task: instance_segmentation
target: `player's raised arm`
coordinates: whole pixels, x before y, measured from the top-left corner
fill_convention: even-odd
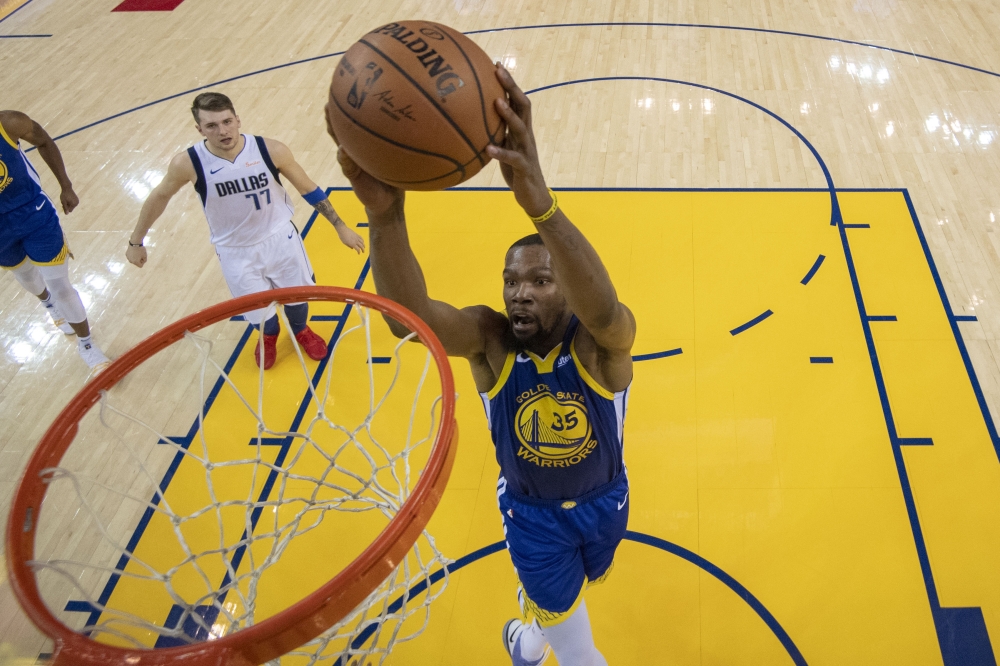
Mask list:
[[[547,188],[539,162],[532,126],[530,101],[503,66],[498,64],[497,75],[511,101],[498,99],[495,104],[508,129],[504,147],[491,146],[487,149],[491,157],[499,161],[502,174],[518,202],[534,223],[551,257],[552,269],[570,307],[600,348],[625,355],[631,348],[635,335],[635,320],[627,307],[619,301],[609,275],[595,249],[558,206],[555,194]]]
[[[79,199],[74,190],[65,168],[61,154],[55,142],[41,126],[24,113],[17,111],[0,111],[0,123],[15,142],[22,139],[35,146],[39,154],[55,176],[61,188],[60,197],[60,202],[65,213],[70,213],[79,203]]]
[[[264,140],[274,164],[281,174],[287,177],[290,182],[309,204],[328,220],[332,223],[342,243],[360,254],[364,251],[365,246],[363,238],[353,230],[349,228],[336,212],[323,189],[310,179],[303,169],[295,160],[289,148],[284,144],[276,140],[264,138]]]
[[[461,309],[429,297],[422,270],[409,244],[404,211],[404,191],[377,180],[363,170],[340,148],[338,159],[357,196],[365,206],[369,222],[371,266],[377,293],[405,306],[426,322],[439,338],[449,355],[474,359],[485,355],[487,336],[507,325],[502,315],[485,306],[474,306]],[[409,332],[399,324],[387,319],[394,334],[401,337]],[[476,380],[488,388],[495,382],[495,377],[480,377],[477,373]]]
[[[195,182],[197,177],[194,167],[187,152],[183,152],[173,156],[164,179],[150,192],[142,206],[136,226],[129,240],[129,246],[126,251],[126,257],[129,262],[141,268],[147,262],[147,253],[143,243],[147,232],[164,211],[171,198],[186,184]]]

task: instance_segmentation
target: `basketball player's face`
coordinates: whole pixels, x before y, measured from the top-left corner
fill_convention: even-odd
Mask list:
[[[550,264],[550,255],[543,245],[531,245],[514,248],[507,253],[503,275],[504,281],[504,301],[513,334],[520,343],[530,349],[534,343],[542,344],[553,341],[548,340],[564,317],[567,305],[561,290],[555,281]]]
[[[197,127],[199,131],[206,139],[210,147],[216,152],[227,152],[237,147],[239,143],[241,123],[238,117],[229,109],[221,111],[213,111],[199,110],[199,123]]]

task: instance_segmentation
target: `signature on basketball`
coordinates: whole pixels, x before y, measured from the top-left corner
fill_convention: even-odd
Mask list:
[[[406,118],[412,121],[417,121],[411,110],[412,105],[408,104],[397,109],[394,104],[391,90],[386,90],[375,94],[371,96],[381,102],[380,110],[388,115],[397,121],[401,118]]]

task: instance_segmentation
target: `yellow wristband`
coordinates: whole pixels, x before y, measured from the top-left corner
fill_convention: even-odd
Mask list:
[[[548,191],[552,198],[552,205],[544,214],[538,217],[529,217],[533,223],[538,224],[546,221],[554,215],[558,208],[558,200],[555,192],[550,189]]]

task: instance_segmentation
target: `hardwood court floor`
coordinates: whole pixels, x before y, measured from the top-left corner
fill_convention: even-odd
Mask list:
[[[322,185],[344,186],[320,117],[333,58],[367,29],[396,18],[420,15],[469,32],[494,58],[503,60],[534,99],[536,132],[549,185],[561,188],[692,188],[814,190],[806,192],[566,193],[565,206],[592,236],[640,323],[639,355],[682,349],[682,353],[638,362],[626,437],[634,500],[631,527],[641,540],[625,542],[612,580],[589,593],[597,640],[612,664],[645,663],[994,663],[954,652],[1000,643],[1000,577],[997,573],[1000,439],[993,424],[1000,402],[997,219],[999,213],[997,10],[987,2],[680,3],[384,3],[348,9],[309,3],[187,0],[171,13],[110,13],[117,1],[32,0],[0,23],[2,106],[27,111],[57,137],[82,203],[64,222],[76,259],[70,266],[100,341],[113,357],[173,319],[228,297],[194,192],[181,192],[151,233],[150,262],[141,272],[124,262],[124,244],[142,201],[172,155],[197,139],[187,109],[194,89],[209,85],[233,97],[246,131],[281,138]],[[49,326],[34,300],[7,277],[0,284],[5,323],[0,373],[0,508],[5,508],[31,447],[86,376],[71,344]],[[465,303],[500,300],[495,274],[505,242],[531,230],[503,193],[447,193],[412,197],[414,241],[435,294]],[[509,564],[497,552],[459,573],[425,637],[400,650],[399,663],[443,663],[477,653],[477,663],[504,663],[495,634],[515,605]],[[448,556],[460,557],[502,538],[492,499],[496,467],[463,363],[456,363],[463,409],[461,455],[437,524]],[[30,659],[49,649],[0,587],[0,660]],[[313,261],[354,265],[344,248],[306,239]],[[722,581],[726,576],[752,594],[775,622],[769,623]],[[448,213],[419,225],[421,203],[441,200]],[[352,223],[360,221],[357,205],[346,192],[333,199]],[[503,185],[492,165],[468,185]],[[833,186],[847,226],[830,226]],[[485,211],[506,214],[484,234]],[[51,195],[56,185],[32,152]],[[958,649],[947,639],[949,626],[959,631]],[[299,228],[310,216],[297,199]]]

